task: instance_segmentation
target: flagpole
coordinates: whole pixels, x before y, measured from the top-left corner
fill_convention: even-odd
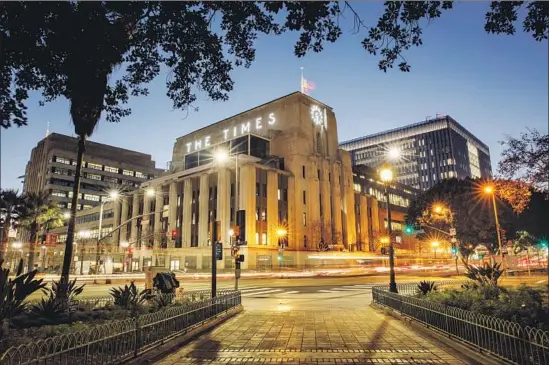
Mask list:
[[[305,93],[304,86],[304,67],[300,67],[301,71],[301,84],[300,82],[301,93]]]

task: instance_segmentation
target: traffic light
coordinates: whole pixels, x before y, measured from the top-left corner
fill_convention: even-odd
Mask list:
[[[415,230],[414,230],[413,226],[409,225],[406,225],[404,230],[405,234],[409,235],[413,234]]]
[[[457,255],[458,250],[456,246],[453,246],[452,249],[452,253],[455,255]]]
[[[544,239],[542,240],[538,243],[538,247],[543,248],[548,248],[549,246],[549,244],[547,240]]]
[[[279,257],[277,257],[279,262],[283,261],[282,260],[282,254],[283,256],[282,252],[279,251],[278,256]]]
[[[239,235],[236,237],[238,241],[243,243],[246,242],[246,214],[245,210],[239,210],[237,211],[236,220],[236,224],[239,228]]]
[[[176,240],[177,236],[177,230],[175,229],[174,228],[171,232],[171,240],[174,241]]]

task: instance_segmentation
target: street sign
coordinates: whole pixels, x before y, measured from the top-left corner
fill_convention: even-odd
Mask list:
[[[223,260],[223,247],[221,242],[216,242],[216,249],[215,247],[216,253],[216,258],[218,261]]]
[[[454,228],[450,228],[450,231],[449,232],[451,236],[455,236],[456,234],[456,229]]]
[[[402,242],[402,237],[400,236],[395,236],[395,241],[397,244],[401,244]]]

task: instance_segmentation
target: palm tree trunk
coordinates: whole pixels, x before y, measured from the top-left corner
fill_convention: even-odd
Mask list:
[[[71,210],[71,214],[68,225],[67,237],[62,270],[61,277],[61,284],[66,286],[69,282],[70,269],[72,261],[73,245],[75,229],[75,223],[78,204],[80,182],[83,157],[85,152],[85,144],[86,136],[83,134],[79,135],[78,148],[77,162],[74,180],[73,192]]]
[[[29,255],[28,264],[27,263],[28,272],[30,272],[34,270],[34,263],[36,244],[38,236],[38,225],[35,219],[31,224],[30,229]]]
[[[1,263],[5,256],[7,251],[7,240],[9,229],[10,223],[8,217],[6,217],[4,223],[4,225],[0,231],[1,236],[0,239],[0,263]]]

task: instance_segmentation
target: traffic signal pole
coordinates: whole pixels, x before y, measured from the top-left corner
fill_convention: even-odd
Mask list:
[[[212,276],[211,281],[211,297],[215,299],[217,290],[216,286],[217,282],[216,278],[217,270],[217,257],[216,252],[218,232],[217,231],[217,226],[218,228],[217,222],[214,221],[214,224],[212,225],[211,240],[210,239],[211,247],[211,267],[212,271],[211,276]]]

